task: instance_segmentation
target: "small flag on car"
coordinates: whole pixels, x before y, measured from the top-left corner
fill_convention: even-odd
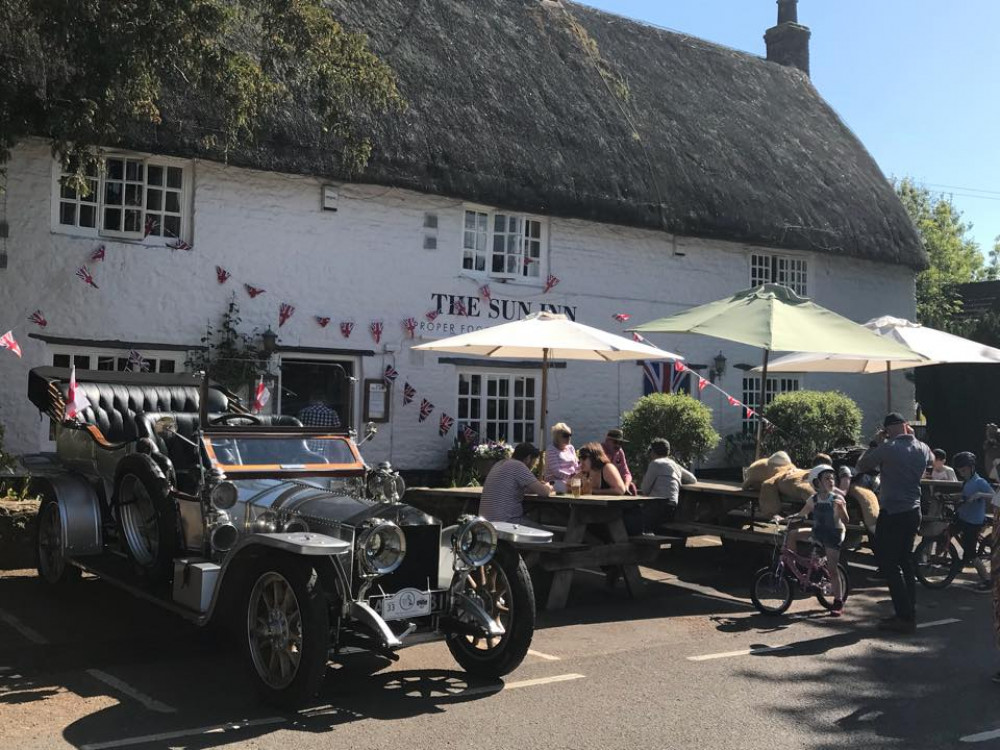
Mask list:
[[[270,400],[270,392],[264,383],[263,377],[261,376],[255,388],[253,407],[254,413],[259,413]]]
[[[74,419],[78,417],[81,411],[90,405],[88,397],[78,389],[75,372],[75,365],[72,365],[67,397],[67,401],[64,416],[66,420]]]

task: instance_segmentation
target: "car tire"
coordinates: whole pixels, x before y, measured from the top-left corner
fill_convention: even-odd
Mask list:
[[[476,596],[478,590],[486,593],[480,597],[486,611],[504,624],[505,634],[495,639],[452,633],[446,637],[446,643],[454,658],[465,671],[476,676],[493,679],[504,676],[518,667],[526,655],[532,641],[536,615],[534,592],[526,564],[512,545],[500,543],[492,561],[481,568],[465,573],[469,578],[466,591]]]
[[[55,588],[65,588],[71,586],[80,580],[82,573],[81,569],[73,565],[68,561],[63,531],[63,521],[58,501],[53,498],[45,498],[39,508],[36,523],[35,546],[37,569],[40,578],[48,585]]]
[[[171,579],[173,571],[173,562],[179,550],[178,533],[178,514],[176,504],[169,494],[169,482],[161,469],[149,455],[131,454],[120,460],[116,472],[113,502],[120,537],[138,574],[149,584],[161,584]]]
[[[288,555],[267,555],[255,565],[247,579],[246,594],[242,601],[243,618],[242,637],[249,670],[260,694],[268,702],[284,708],[297,708],[317,694],[324,679],[328,658],[330,627],[328,596],[311,564],[307,561]]]

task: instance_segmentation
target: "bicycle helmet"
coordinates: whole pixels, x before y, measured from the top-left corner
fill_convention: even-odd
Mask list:
[[[836,476],[835,468],[828,464],[819,464],[811,469],[808,476],[810,482],[814,487],[822,474],[829,472],[834,474]]]
[[[843,465],[838,469],[837,474],[838,478],[846,476],[853,478],[854,472],[851,466]]]
[[[952,467],[957,470],[957,469],[966,467],[975,469],[977,460],[975,454],[967,451],[963,451],[954,455],[952,459]]]

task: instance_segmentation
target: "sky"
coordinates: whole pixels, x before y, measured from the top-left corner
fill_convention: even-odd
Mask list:
[[[869,150],[887,177],[909,177],[931,190],[951,197],[984,253],[991,249],[1000,227],[1000,0],[799,0],[798,21],[810,28],[811,77],[816,88]],[[777,22],[776,0],[577,0],[584,4],[764,57],[763,31]]]

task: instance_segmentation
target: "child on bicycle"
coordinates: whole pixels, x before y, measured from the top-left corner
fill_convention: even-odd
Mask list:
[[[845,499],[835,491],[837,474],[833,467],[827,464],[816,465],[810,472],[809,479],[816,492],[806,502],[799,514],[804,517],[812,516],[811,536],[824,547],[834,600],[831,612],[832,616],[841,616],[843,612],[843,593],[838,569],[840,550],[846,531],[846,524],[849,519]]]
[[[985,565],[977,560],[978,542],[985,521],[987,500],[991,500],[994,493],[989,483],[976,472],[976,456],[970,452],[959,452],[953,458],[953,467],[963,483],[962,494],[962,502],[956,507],[961,545],[963,549],[963,567],[974,564],[980,577],[979,587],[984,590],[989,589],[989,576],[986,572]]]

